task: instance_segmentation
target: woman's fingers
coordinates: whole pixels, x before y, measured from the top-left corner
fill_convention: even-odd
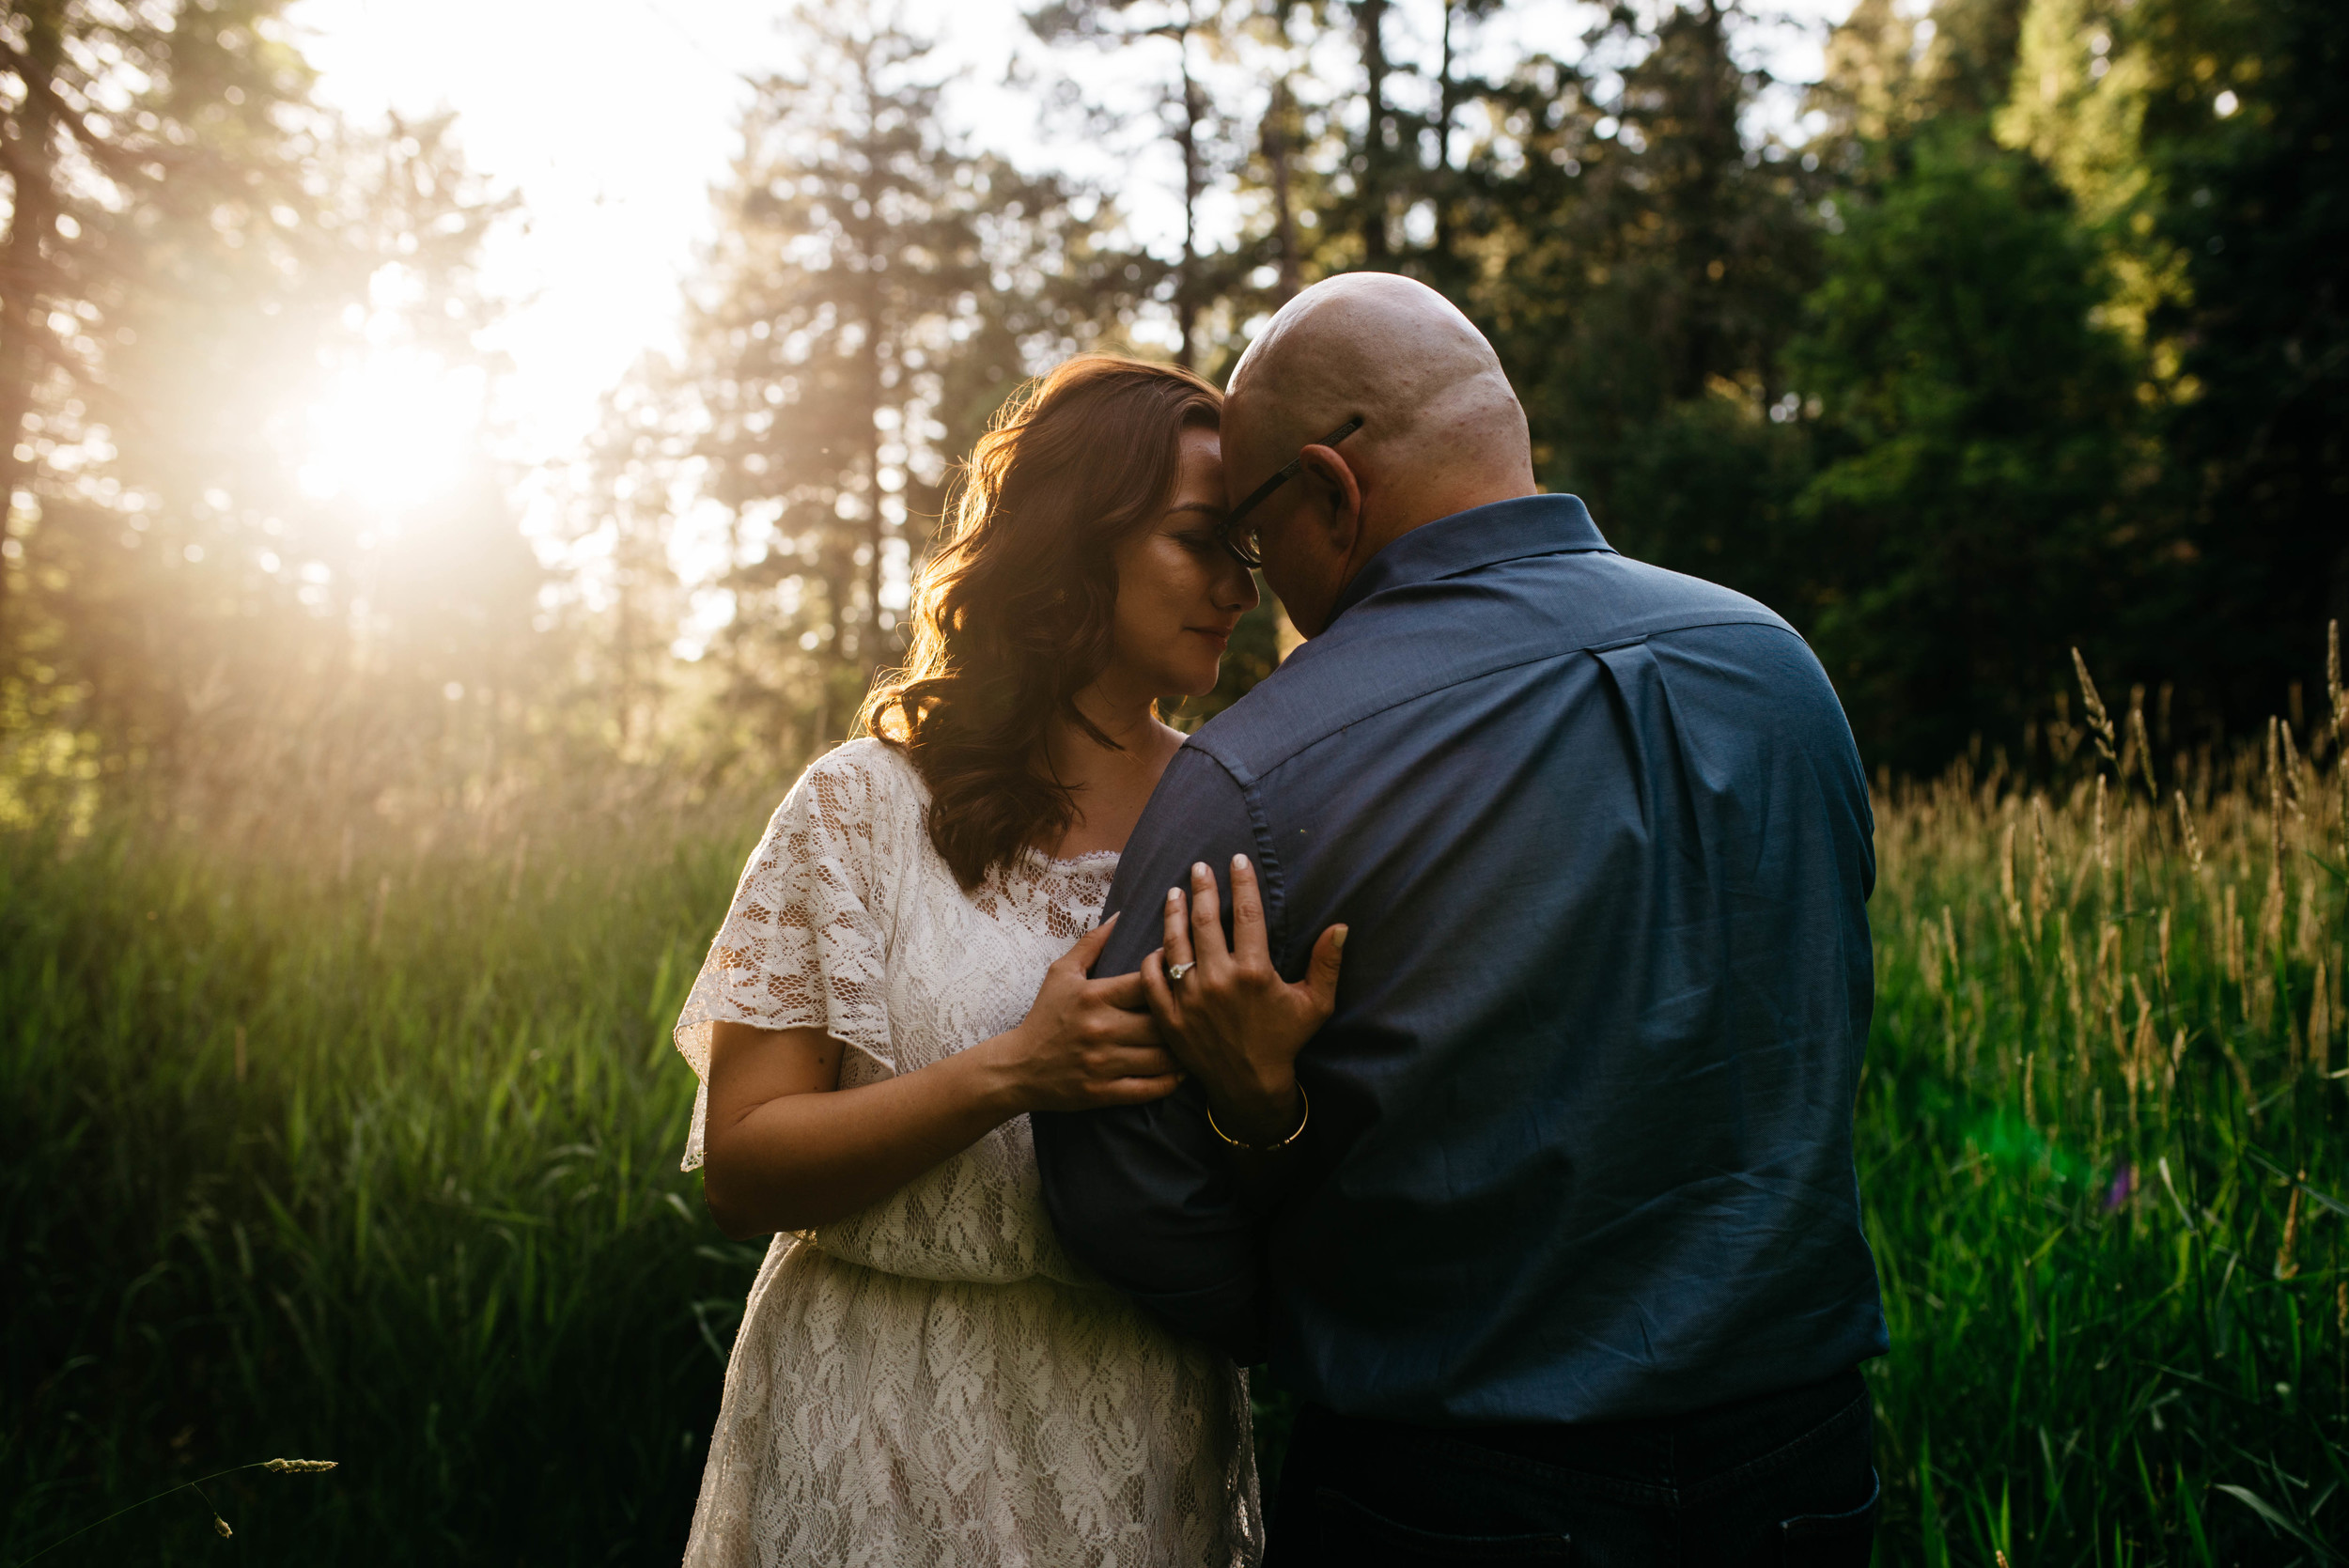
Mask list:
[[[1221,976],[1230,955],[1222,934],[1221,899],[1213,873],[1205,862],[1195,862],[1191,869],[1191,885],[1190,932],[1190,950],[1201,969],[1212,976]]]
[[[1088,1044],[1104,1047],[1154,1046],[1158,1037],[1152,1016],[1141,1008],[1145,999],[1141,984],[1136,984],[1133,1008],[1106,1007],[1085,1021],[1085,1038]]]
[[[1145,993],[1138,972],[1085,982],[1091,1001],[1133,1013],[1140,1013],[1146,1004]]]
[[[1256,876],[1249,857],[1242,853],[1233,858],[1231,873],[1234,923],[1232,955],[1243,964],[1254,963],[1268,972],[1270,967],[1266,921]]]
[[[1168,889],[1164,907],[1162,944],[1166,963],[1171,966],[1192,962],[1193,954],[1190,932],[1189,903],[1181,887]]]
[[[1081,973],[1089,971],[1099,956],[1120,915],[1113,914],[1110,918],[1081,937],[1066,955]]]
[[[1096,1085],[1092,1097],[1097,1105],[1106,1106],[1140,1104],[1164,1097],[1174,1093],[1184,1080],[1181,1074],[1167,1074],[1159,1076],[1118,1079]]]
[[[1336,993],[1343,951],[1349,929],[1346,924],[1333,924],[1325,930],[1315,943],[1303,984],[1315,1006],[1324,1017],[1334,1012]]]
[[[1155,1043],[1146,1047],[1128,1047],[1095,1051],[1087,1064],[1089,1076],[1097,1081],[1180,1073],[1181,1067],[1175,1057],[1162,1047]]]
[[[1140,973],[1151,1016],[1163,1030],[1178,1033],[1183,1028],[1184,1016],[1179,999],[1166,978],[1164,954],[1162,950],[1144,956]]]

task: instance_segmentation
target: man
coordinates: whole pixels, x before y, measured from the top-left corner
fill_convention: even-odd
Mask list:
[[[1872,1257],[1860,1230],[1850,1120],[1874,991],[1864,906],[1875,877],[1865,778],[1835,695],[1806,645],[1779,616],[1742,596],[1613,554],[1577,499],[1536,492],[1524,415],[1488,343],[1439,295],[1401,277],[1353,273],[1299,294],[1233,372],[1223,431],[1232,547],[1254,554],[1307,642],[1269,678],[1178,752],[1125,851],[1108,910],[1128,909],[1096,972],[1129,972],[1160,946],[1159,908],[1245,855],[1277,969],[1297,975],[1328,924],[1348,925],[1333,1016],[1291,1063],[1196,1062],[1181,1093],[1143,1107],[1034,1119],[1047,1201],[1071,1250],[1163,1317],[1272,1371],[1303,1403],[1269,1522],[1275,1565],[1564,1557],[1587,1562],[1865,1562],[1875,1493],[1860,1361],[1888,1348]]]

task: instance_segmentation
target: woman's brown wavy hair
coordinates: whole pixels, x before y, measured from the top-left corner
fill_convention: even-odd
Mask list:
[[[1070,360],[1013,395],[975,447],[960,479],[951,538],[927,562],[915,587],[913,637],[906,664],[879,680],[860,713],[859,727],[906,754],[930,788],[927,833],[966,889],[1035,845],[1054,842],[1077,817],[1074,795],[1039,766],[1053,721],[1071,722],[1103,746],[1114,743],[1077,709],[1074,697],[1104,670],[1112,654],[1115,549],[1160,515],[1177,481],[1182,431],[1220,427],[1221,394],[1181,367],[1090,354]]]

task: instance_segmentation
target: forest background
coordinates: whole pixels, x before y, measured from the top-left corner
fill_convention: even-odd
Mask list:
[[[323,105],[278,0],[12,0],[0,10],[0,828],[10,855],[0,928],[11,956],[7,1288],[8,1542],[23,1549],[263,1430],[295,1344],[318,1388],[368,1375],[324,1348],[346,1313],[443,1372],[481,1356],[469,1415],[454,1387],[367,1429],[445,1494],[506,1435],[592,1425],[492,1394],[564,1381],[504,1336],[617,1277],[537,1275],[531,1229],[665,1150],[672,1085],[630,1135],[599,1142],[587,1110],[666,1073],[661,1038],[756,819],[901,649],[906,597],[968,445],[1019,380],[1081,348],[1170,356],[1219,380],[1256,325],[1304,283],[1355,267],[1409,272],[1454,298],[1493,339],[1529,411],[1543,484],[1581,495],[1619,549],[1748,591],[1790,617],[1822,656],[1887,792],[1956,764],[2015,788],[2071,786],[2097,755],[2071,649],[2139,716],[2121,762],[2161,754],[2208,800],[2241,737],[2279,715],[2306,747],[2326,727],[2323,625],[2349,610],[2346,94],[2349,13],[2326,0],[1864,0],[1827,34],[1819,81],[1778,81],[1763,65],[1786,19],[1713,0],[1586,7],[1558,48],[1493,50],[1512,9],[1486,0],[1054,0],[1026,16],[1039,149],[1080,142],[1172,171],[1173,240],[1137,238],[1132,183],[978,145],[945,112],[953,70],[905,14],[858,0],[778,14],[789,65],[755,79],[677,337],[609,389],[593,436],[561,463],[524,474],[501,446],[484,244],[518,206],[470,167],[449,117],[359,124]],[[672,1550],[745,1267],[669,1186],[685,1242],[633,1253],[642,1309],[593,1324],[597,1358],[659,1343],[680,1406],[594,1418],[638,1428],[589,1468],[635,1501],[595,1514],[618,1558]],[[380,1083],[432,1062],[413,1127],[371,1101],[319,1153],[326,1043],[359,1041]],[[430,1201],[453,1214],[456,1267],[393,1286],[366,1264],[403,1208]],[[575,1129],[499,1175],[456,1126],[484,1107]],[[448,1505],[413,1526],[451,1555],[534,1556],[475,1509]],[[1274,604],[1252,616],[1203,720],[1274,666],[1285,632]],[[397,1488],[336,1514],[338,1540],[402,1539]],[[497,1238],[518,1295],[468,1297],[465,1274]],[[329,1226],[299,1196],[321,1158],[339,1196]],[[254,1263],[252,1236],[274,1225],[297,1274]],[[1932,1511],[1931,1464],[1917,1464],[1894,1509]],[[76,1029],[107,1036],[105,1085],[90,1082]],[[608,937],[645,972],[589,964]],[[408,1172],[370,1197],[370,1159]],[[523,1094],[542,1058],[571,1077]]]

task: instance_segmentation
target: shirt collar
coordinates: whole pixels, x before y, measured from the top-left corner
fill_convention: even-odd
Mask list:
[[[1579,498],[1565,493],[1520,497],[1479,506],[1413,528],[1388,545],[1370,560],[1340,594],[1330,613],[1331,621],[1371,595],[1393,587],[1434,580],[1517,558],[1569,552],[1612,551]]]

